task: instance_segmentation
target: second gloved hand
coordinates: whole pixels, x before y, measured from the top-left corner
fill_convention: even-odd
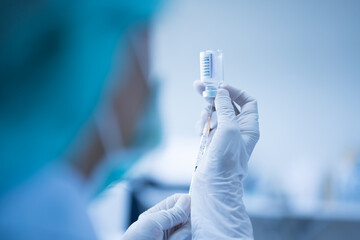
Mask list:
[[[165,240],[166,239],[172,235],[173,233],[179,237],[179,234],[188,236],[187,232],[183,231],[177,233],[176,230],[182,226],[182,224],[186,223],[188,219],[190,212],[190,196],[187,194],[176,194],[169,197],[143,213],[139,217],[139,219],[130,226],[124,235],[122,239],[127,240],[162,240],[165,236]]]
[[[200,162],[194,177],[191,199],[192,203],[191,212],[191,221],[192,235],[193,239],[253,239],[251,223],[242,200],[243,194],[243,190],[242,181],[247,172],[248,160],[259,137],[257,102],[243,91],[234,88],[226,85],[223,89],[219,89],[215,100],[215,104],[217,119],[217,126],[206,152],[204,159]],[[240,112],[236,111],[232,103],[232,101],[238,104],[241,108]],[[202,86],[198,82],[197,86],[201,91]]]

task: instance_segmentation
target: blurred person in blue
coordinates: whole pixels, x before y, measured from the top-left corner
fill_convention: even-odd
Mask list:
[[[86,211],[89,200],[112,183],[122,179],[130,167],[145,153],[160,141],[160,126],[156,105],[157,85],[148,79],[148,28],[152,17],[161,4],[156,0],[112,1],[2,1],[0,9],[0,125],[1,130],[0,141],[0,239],[97,239]],[[242,200],[243,191],[242,180],[246,174],[248,160],[259,137],[257,105],[255,100],[242,91],[230,86],[223,86],[218,92],[215,101],[217,121],[212,127],[211,139],[206,156],[199,166],[194,178],[192,195],[176,194],[164,200],[140,215],[139,219],[125,232],[123,239],[235,239],[252,239],[252,227]],[[200,82],[195,82],[195,88],[201,93],[204,87]],[[233,103],[241,106],[239,112]]]

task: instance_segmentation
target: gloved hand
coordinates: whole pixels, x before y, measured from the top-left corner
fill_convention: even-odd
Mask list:
[[[193,180],[191,200],[191,221],[192,235],[193,239],[252,239],[252,228],[250,220],[247,214],[242,200],[243,192],[242,181],[247,172],[247,167],[249,158],[259,138],[258,115],[256,100],[246,94],[245,92],[229,86],[224,86],[219,89],[215,100],[215,104],[217,119],[217,127],[213,131],[212,136],[203,160],[199,164]],[[196,81],[195,86],[201,93],[204,86],[200,83]],[[241,112],[235,110],[232,101],[238,104],[241,108]]]
[[[122,239],[127,240],[160,240],[169,238],[174,239],[170,236],[172,235],[176,236],[176,239],[184,239],[186,238],[181,236],[187,236],[191,235],[187,233],[184,228],[180,231],[181,226],[187,222],[190,212],[190,196],[187,194],[174,194],[143,213],[140,215],[138,220],[132,224],[124,234]]]

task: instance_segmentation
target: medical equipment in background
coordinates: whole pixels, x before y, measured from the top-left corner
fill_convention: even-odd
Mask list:
[[[199,150],[197,156],[194,169],[194,173],[195,173],[200,162],[203,158],[208,144],[211,127],[210,128],[211,117],[214,110],[214,101],[217,91],[218,87],[222,84],[223,80],[223,52],[220,50],[207,50],[200,53],[200,81],[204,84],[205,88],[202,95],[206,100],[210,102],[210,107],[208,112],[208,116],[201,135],[200,144]],[[190,195],[192,190],[191,186],[193,181],[194,176],[192,176],[189,192]]]

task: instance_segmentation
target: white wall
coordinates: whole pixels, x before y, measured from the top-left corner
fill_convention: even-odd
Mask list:
[[[195,138],[194,125],[204,104],[202,99],[192,90],[192,82],[199,77],[199,52],[208,49],[224,49],[225,73],[225,82],[244,89],[258,99],[260,115],[261,138],[253,157],[253,164],[280,170],[284,164],[295,161],[308,160],[320,162],[334,161],[342,156],[346,150],[355,148],[360,149],[360,65],[360,1],[298,1],[182,0],[167,4],[155,24],[153,39],[153,71],[164,80],[162,106],[166,138]]]

